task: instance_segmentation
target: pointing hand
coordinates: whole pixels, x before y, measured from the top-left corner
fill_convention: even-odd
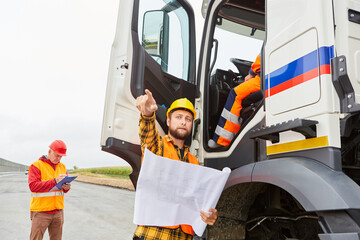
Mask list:
[[[152,95],[152,93],[147,89],[145,89],[145,94],[138,97],[137,96],[136,102],[136,106],[139,111],[145,116],[152,116],[153,114],[158,108],[156,104],[156,102]]]

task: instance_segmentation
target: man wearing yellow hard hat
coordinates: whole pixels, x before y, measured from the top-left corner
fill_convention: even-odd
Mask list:
[[[144,152],[145,146],[151,151],[157,155],[166,157],[172,159],[199,165],[198,160],[189,151],[189,147],[184,144],[185,140],[191,133],[193,121],[196,116],[196,112],[192,103],[187,98],[182,98],[174,101],[171,105],[167,112],[167,118],[168,134],[162,137],[159,134],[155,124],[155,112],[158,108],[155,100],[150,91],[146,89],[144,95],[140,96],[136,99],[136,106],[140,112],[139,131],[142,152]],[[153,226],[138,226],[135,231],[133,240],[171,239],[185,240],[189,239],[193,239],[194,232],[190,225],[178,225],[174,226],[165,226],[161,227]],[[202,220],[209,225],[214,225],[218,217],[217,209],[208,209],[211,214],[201,211],[200,213]]]

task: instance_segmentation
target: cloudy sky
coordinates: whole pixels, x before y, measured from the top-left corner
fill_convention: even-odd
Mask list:
[[[107,75],[111,47],[115,34],[118,5],[118,0],[30,0],[0,0],[0,82],[0,157],[15,162],[29,165],[47,152],[49,144],[56,139],[61,139],[68,145],[68,156],[62,160],[69,169],[75,166],[82,168],[90,167],[127,165],[126,162],[108,153],[101,151],[100,140]]]
[[[30,0],[0,0],[0,77],[1,81],[0,94],[0,157],[12,161],[29,165],[47,152],[49,144],[56,139],[63,139],[68,147],[68,156],[62,160],[69,168],[74,166],[83,167],[125,165],[125,162],[110,154],[100,151],[100,137],[109,59],[112,42],[114,37],[118,6],[118,0]]]

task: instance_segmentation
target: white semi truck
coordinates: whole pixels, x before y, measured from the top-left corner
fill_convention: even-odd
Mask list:
[[[146,88],[152,92],[159,106],[156,116],[158,129],[162,134],[167,132],[165,117],[166,108],[177,98],[186,97],[193,102],[198,113],[194,123],[192,135],[186,142],[191,145],[191,152],[206,166],[218,169],[229,166],[232,172],[217,206],[220,218],[217,224],[206,231],[205,239],[319,239],[323,240],[360,239],[360,0],[211,0],[203,2],[202,14],[205,19],[199,57],[196,63],[195,24],[194,13],[189,3],[184,0],[120,0],[120,4],[116,34],[111,55],[101,140],[102,149],[126,160],[134,168],[130,177],[135,186],[140,167],[141,155],[139,139],[137,134],[139,113],[134,105],[136,97],[143,94]],[[261,90],[250,95],[243,103],[240,130],[228,147],[210,148],[207,143],[212,137],[230,89],[244,81],[252,62],[259,53],[261,57]]]

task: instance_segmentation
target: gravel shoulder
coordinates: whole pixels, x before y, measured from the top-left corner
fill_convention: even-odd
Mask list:
[[[69,174],[69,176],[79,176],[74,180],[76,181],[94,184],[107,186],[125,189],[132,191],[134,191],[135,190],[133,185],[130,179],[122,179],[106,178],[102,177],[92,176],[77,174]]]

